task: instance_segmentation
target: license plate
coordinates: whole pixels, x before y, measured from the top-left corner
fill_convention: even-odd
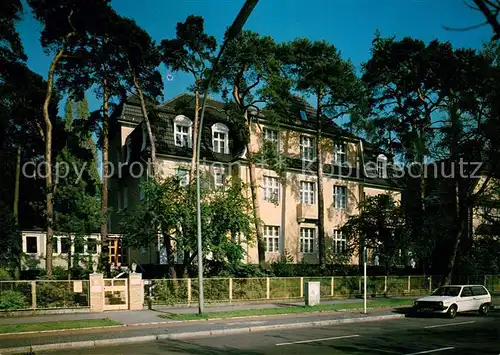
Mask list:
[[[433,311],[433,308],[422,308],[422,311],[428,312]]]

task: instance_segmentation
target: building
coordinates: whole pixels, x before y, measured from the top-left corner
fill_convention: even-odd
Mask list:
[[[282,181],[275,171],[268,168],[265,161],[256,164],[257,191],[264,236],[267,248],[266,260],[271,261],[285,254],[292,256],[295,261],[317,262],[317,194],[315,146],[315,108],[298,98],[290,109],[289,121],[274,125],[262,115],[253,114],[249,145],[253,152],[261,150],[265,141],[273,144],[281,156],[287,157],[288,164]],[[391,178],[390,155],[376,151],[360,138],[348,133],[332,122],[324,127],[323,148],[325,219],[325,230],[333,252],[341,252],[346,246],[346,239],[339,230],[350,215],[358,213],[358,204],[364,197],[385,193],[392,194],[396,201],[400,199],[401,186],[396,179]],[[146,178],[146,174],[137,174],[137,168],[148,160],[148,138],[137,96],[130,96],[113,114],[109,154],[111,166],[120,167],[110,179],[109,203],[113,211],[110,218],[110,232],[119,234],[120,211],[134,205],[144,197],[139,188],[141,182]],[[178,175],[187,179],[192,153],[192,128],[194,112],[194,100],[192,95],[182,94],[160,105],[154,105],[150,119],[155,140],[159,171],[162,176]],[[224,184],[225,175],[236,174],[249,184],[249,172],[245,144],[236,122],[227,118],[223,111],[224,103],[211,99],[207,106],[203,131],[200,160],[202,164],[202,170],[209,173],[215,186]],[[130,251],[131,261],[139,263],[159,263],[162,245],[158,245],[146,250]],[[257,247],[246,246],[247,250],[246,263],[258,262]],[[351,261],[357,264],[357,257]]]

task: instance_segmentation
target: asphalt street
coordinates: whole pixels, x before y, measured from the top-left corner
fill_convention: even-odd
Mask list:
[[[426,354],[453,355],[451,354],[475,355],[500,354],[500,312],[496,312],[484,317],[473,314],[460,315],[453,319],[434,317],[416,318],[410,317],[399,320],[341,325],[291,330],[284,330],[225,336],[193,339],[182,341],[171,340],[153,343],[77,350],[71,350],[71,354],[130,355],[142,354],[146,355],[165,354],[194,355],[220,355],[227,354],[231,355],[294,354],[402,354],[409,355]],[[57,352],[50,352],[46,354],[67,354],[68,350]]]

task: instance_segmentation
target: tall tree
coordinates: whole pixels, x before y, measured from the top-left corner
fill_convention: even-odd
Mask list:
[[[215,37],[206,34],[204,28],[204,19],[200,16],[189,15],[186,19],[184,23],[178,22],[176,28],[176,39],[164,40],[161,42],[162,52],[162,59],[166,66],[174,71],[181,71],[189,73],[193,76],[194,83],[190,89],[194,92],[195,102],[195,109],[191,144],[193,151],[190,170],[190,179],[194,179],[197,149],[196,145],[197,141],[200,105],[199,98],[203,88],[202,84],[206,77],[208,72],[209,64],[214,58],[215,51],[217,44]]]
[[[325,218],[323,169],[324,149],[332,146],[324,143],[323,134],[323,126],[333,123],[337,119],[346,115],[354,116],[364,108],[364,90],[360,81],[357,77],[353,66],[350,61],[342,59],[340,52],[332,45],[325,42],[312,42],[307,39],[298,39],[286,45],[282,49],[286,54],[285,61],[289,75],[294,79],[294,90],[306,96],[315,98],[316,112],[315,118],[316,130],[315,144],[316,148],[315,167],[318,186],[318,231],[319,263],[323,268],[326,263],[325,232],[324,228]]]
[[[246,157],[248,162],[250,185],[250,194],[252,203],[253,219],[257,238],[258,256],[260,265],[265,262],[265,246],[260,218],[260,209],[257,194],[258,188],[255,163],[256,153],[250,143],[250,136],[255,123],[253,116],[259,117],[262,105],[278,95],[271,94],[282,84],[280,77],[280,62],[277,56],[277,45],[271,37],[263,37],[252,31],[242,31],[238,36],[228,43],[219,65],[221,79],[219,83],[219,87],[225,100],[230,103],[231,117],[241,124],[242,130],[241,135],[245,137],[246,147]]]
[[[46,98],[43,107],[43,114],[45,127],[44,136],[45,145],[46,205],[45,213],[46,217],[46,260],[47,276],[52,277],[52,248],[53,226],[53,188],[52,157],[52,136],[53,120],[49,113],[49,106],[53,95],[55,74],[62,61],[71,60],[71,52],[78,42],[86,39],[90,25],[94,24],[100,14],[107,5],[108,0],[87,0],[83,3],[75,0],[66,0],[62,2],[55,0],[27,0],[36,19],[43,25],[41,40],[42,46],[53,55],[48,71],[47,80]]]

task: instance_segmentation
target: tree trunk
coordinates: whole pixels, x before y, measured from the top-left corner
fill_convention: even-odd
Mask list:
[[[47,88],[45,100],[43,106],[43,114],[45,125],[45,165],[46,169],[45,173],[46,189],[46,264],[47,277],[51,278],[53,269],[53,252],[52,248],[53,230],[53,194],[52,167],[52,123],[49,116],[49,106],[52,95],[54,76],[57,64],[64,54],[64,49],[60,49],[53,59],[49,68],[47,83]]]
[[[199,116],[199,88],[198,79],[194,79],[196,80],[195,96],[195,109],[193,127],[192,136],[191,140],[192,150],[192,156],[190,170],[190,174],[189,178],[191,181],[194,179],[196,166],[197,154],[197,138],[198,134]]]
[[[326,266],[325,233],[324,226],[324,198],[323,194],[324,190],[323,183],[323,174],[322,151],[321,143],[322,131],[321,103],[322,97],[321,90],[318,88],[317,97],[317,103],[316,124],[317,128],[316,135],[316,157],[318,167],[317,168],[318,192],[318,259],[320,267],[323,268]]]
[[[262,230],[260,218],[260,209],[257,194],[256,172],[252,154],[250,150],[250,144],[247,144],[247,155],[249,170],[250,185],[252,205],[254,224],[256,231],[257,240],[258,256],[259,264],[262,265],[265,261],[265,249],[266,251]]]
[[[103,260],[107,270],[109,265],[108,253],[109,255],[108,234],[108,190],[109,172],[108,168],[109,158],[109,133],[108,129],[109,121],[109,98],[107,81],[106,78],[103,82],[103,117],[102,128],[103,132],[102,161],[102,174],[101,197],[101,242],[102,248],[101,252],[104,258]]]
[[[149,119],[145,102],[142,90],[134,73],[133,75],[134,86],[139,96],[141,104],[141,109],[147,129],[148,133],[148,137],[151,145],[151,161],[152,165],[151,172],[152,178],[155,179],[157,167],[156,160],[156,150],[154,138],[151,126]]]
[[[21,159],[22,148],[20,143],[19,143],[17,151],[16,171],[15,180],[15,188],[14,195],[13,210],[13,214],[15,218],[16,223],[19,227],[19,197],[20,181]]]

